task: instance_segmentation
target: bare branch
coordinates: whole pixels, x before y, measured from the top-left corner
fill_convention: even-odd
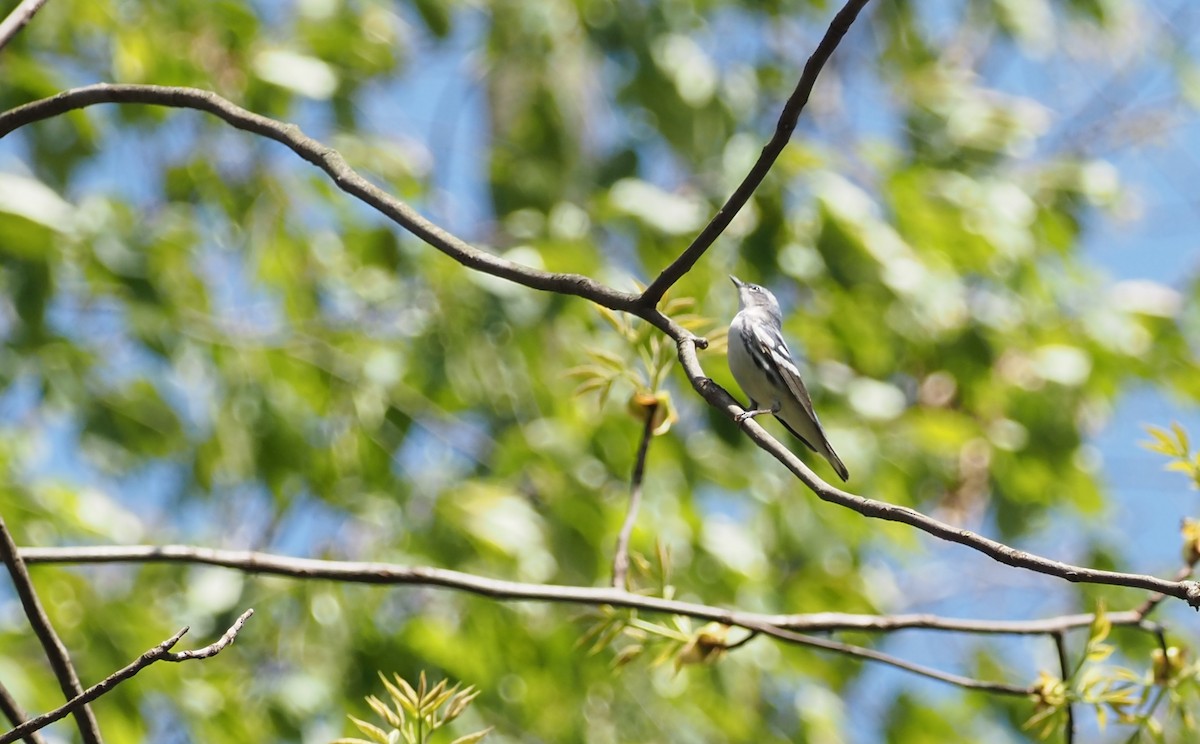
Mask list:
[[[1161,603],[1166,597],[1163,593],[1155,593],[1145,600],[1137,609],[1133,611],[1139,619],[1144,619],[1150,615]],[[1175,577],[1176,581],[1183,581],[1189,579],[1193,573],[1196,561],[1189,561],[1186,565],[1180,568]]]
[[[744,626],[758,632],[775,638],[793,643],[822,649],[845,655],[883,663],[916,674],[964,688],[1005,695],[1026,696],[1032,695],[1035,689],[1031,686],[1017,686],[1004,683],[984,681],[944,672],[903,660],[875,650],[835,641],[803,635],[771,626]]]
[[[325,579],[356,583],[429,585],[462,590],[494,598],[615,606],[682,615],[739,627],[784,641],[888,664],[921,675],[963,687],[1002,694],[1025,695],[1030,693],[1030,688],[970,679],[911,663],[874,650],[800,634],[773,624],[772,620],[786,617],[741,612],[635,594],[619,589],[528,584],[485,578],[451,570],[377,563],[343,562],[284,557],[248,551],[231,551],[185,546],[121,546],[78,548],[24,548],[21,555],[30,563],[141,563],[160,562],[201,563],[246,571],[305,579]]]
[[[758,159],[744,179],[710,221],[680,256],[665,269],[643,292],[640,301],[645,307],[655,307],[668,289],[688,272],[723,232],[761,184],[788,143],[822,69],[863,8],[869,0],[849,0],[834,18],[821,42],[808,60],[796,87],[780,114],[774,135],[764,147]]]
[[[65,646],[59,638],[37,596],[28,572],[2,516],[0,516],[0,558],[7,567],[27,618],[41,645],[66,699],[71,699],[82,693],[83,689]],[[76,723],[85,744],[101,744],[102,738],[94,715],[89,706],[84,705],[74,712]]]
[[[109,546],[20,548],[21,557],[29,564],[160,563],[183,563],[213,565],[251,573],[269,574],[300,579],[319,579],[366,584],[436,586],[478,594],[501,600],[529,600],[598,606],[607,605],[685,616],[755,630],[764,625],[792,631],[823,632],[846,630],[869,632],[891,632],[910,629],[987,634],[1039,635],[1089,626],[1095,615],[1081,614],[1022,621],[954,619],[922,614],[887,616],[835,613],[789,614],[752,613],[632,593],[620,589],[522,583],[482,577],[452,570],[371,562],[332,561],[289,557],[257,552],[225,550],[181,545],[158,546]],[[1106,614],[1112,625],[1140,626],[1143,620],[1131,611]]]
[[[1185,600],[1194,608],[1200,608],[1200,583],[1193,581],[1170,581],[1146,575],[1099,570],[1063,563],[1013,548],[970,531],[936,520],[908,507],[898,506],[848,493],[823,481],[793,453],[772,437],[751,418],[739,424],[745,433],[762,449],[770,453],[821,499],[855,511],[865,516],[909,525],[936,537],[972,548],[1004,564],[1053,576],[1073,582],[1103,584],[1148,590]],[[743,410],[732,396],[704,374],[694,347],[688,339],[677,340],[680,361],[691,383],[709,404],[723,411],[734,421]]]
[[[1072,674],[1066,646],[1064,633],[1060,630],[1051,634],[1055,644],[1060,667],[1060,677],[1065,684]],[[1066,718],[1064,734],[1064,744],[1073,744],[1075,735],[1075,723],[1073,707],[1068,699],[1065,705],[1066,711]]]
[[[250,609],[241,615],[219,640],[200,649],[175,653],[170,651],[188,631],[187,627],[182,628],[169,638],[141,655],[138,659],[88,689],[59,708],[30,720],[0,736],[0,744],[9,744],[64,717],[76,709],[105,694],[119,684],[131,678],[147,667],[158,661],[181,662],[193,659],[205,659],[216,655],[233,643],[247,620],[255,613]]]
[[[627,589],[627,574],[629,561],[628,552],[629,543],[641,500],[645,466],[650,441],[654,435],[655,417],[659,403],[656,401],[644,407],[645,421],[631,480],[630,499],[627,513],[618,536],[613,560],[612,579],[612,586],[619,589]]]
[[[9,720],[13,726],[18,726],[25,722],[27,717],[19,704],[4,686],[0,683],[0,710]],[[25,744],[45,744],[45,740],[36,732],[31,732],[24,737]]]
[[[133,85],[97,85],[72,90],[0,114],[0,138],[21,126],[100,103],[138,103],[197,109],[214,114],[236,127],[278,141],[326,172],[343,191],[357,197],[463,265],[535,289],[583,297],[607,308],[627,312],[645,320],[675,340],[679,358],[691,384],[709,404],[733,418],[743,411],[734,398],[704,374],[696,352],[708,345],[652,306],[645,305],[639,295],[620,292],[581,275],[544,272],[522,266],[473,247],[436,226],[353,171],[336,151],[304,135],[297,127],[251,113],[210,92],[196,89]],[[797,456],[764,431],[752,418],[740,424],[746,433],[758,446],[774,456],[821,499],[855,511],[867,517],[903,523],[941,539],[967,546],[1007,565],[1043,573],[1074,582],[1105,584],[1147,590],[1182,599],[1194,607],[1200,607],[1200,583],[1193,581],[1168,581],[1145,575],[1096,570],[1055,561],[1011,547],[906,508],[850,494],[823,482]]]
[[[32,18],[48,0],[23,0],[0,24],[0,49],[6,46],[15,36]]]

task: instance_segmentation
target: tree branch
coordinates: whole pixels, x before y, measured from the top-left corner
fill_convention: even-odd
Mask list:
[[[762,625],[760,626],[743,626],[755,631],[781,640],[887,664],[912,673],[965,688],[998,694],[1020,696],[1028,696],[1034,693],[1034,686],[1018,686],[969,678],[944,672],[903,660],[875,650],[835,641],[803,635],[772,626]]]
[[[319,579],[367,584],[435,586],[477,594],[500,600],[529,600],[598,606],[605,605],[680,615],[755,630],[764,625],[791,631],[822,632],[840,631],[889,632],[910,629],[986,634],[1039,635],[1089,626],[1095,617],[1091,614],[1068,615],[1038,620],[979,620],[946,618],[923,614],[884,616],[836,613],[784,614],[751,613],[633,593],[619,589],[522,583],[488,578],[451,570],[371,562],[334,561],[288,557],[259,552],[224,550],[183,545],[20,548],[20,555],[27,564],[163,563],[205,564],[251,573],[269,574],[300,579]],[[1143,621],[1134,611],[1108,613],[1106,617],[1115,626],[1140,626]]]
[[[9,720],[13,726],[19,726],[27,720],[27,716],[17,701],[1,683],[0,686],[0,710]],[[44,739],[36,732],[31,732],[24,736],[25,744],[45,744]]]
[[[649,444],[654,434],[656,412],[659,405],[657,401],[643,407],[645,418],[641,440],[638,449],[631,479],[630,499],[627,513],[619,533],[614,554],[612,573],[612,587],[619,589],[627,589],[627,576],[629,560],[628,553],[629,543],[641,501],[645,466]]]
[[[15,36],[49,0],[23,0],[0,24],[0,49],[6,46]]]
[[[67,700],[80,695],[83,690],[66,648],[55,632],[51,623],[37,596],[28,572],[2,516],[0,516],[0,558],[7,567],[26,616],[41,644],[47,659]],[[84,705],[75,710],[75,720],[84,744],[101,744],[102,739],[97,722],[89,706]]]
[[[529,600],[602,606],[608,605],[681,615],[739,627],[787,642],[822,649],[891,665],[924,676],[966,688],[1012,695],[1030,695],[1031,688],[977,680],[946,673],[908,662],[874,650],[800,634],[780,626],[775,621],[797,617],[749,613],[631,593],[620,589],[529,584],[486,578],[451,570],[368,562],[344,562],[286,557],[247,551],[233,551],[176,545],[162,546],[108,546],[77,548],[22,548],[21,553],[28,563],[197,563],[257,573],[304,579],[323,579],[355,583],[423,585],[461,590],[497,599]],[[837,629],[813,624],[810,629]]]
[[[782,110],[773,136],[764,147],[758,159],[743,180],[720,209],[681,255],[661,272],[642,294],[638,301],[645,307],[655,307],[667,290],[688,272],[723,232],[761,184],[788,143],[822,69],[869,0],[849,0],[833,19],[824,37],[806,63],[796,87]]]
[[[170,651],[188,631],[189,627],[184,627],[169,638],[143,654],[133,662],[72,699],[59,708],[30,720],[0,736],[0,744],[9,744],[66,716],[74,710],[103,695],[119,684],[131,678],[147,667],[158,661],[181,662],[196,659],[205,659],[216,655],[233,643],[247,620],[255,613],[251,608],[241,615],[227,631],[215,642],[200,649],[180,652]]]
[[[1145,575],[1099,570],[1064,563],[1016,549],[968,530],[952,526],[907,507],[899,506],[847,493],[823,481],[802,460],[772,437],[753,419],[747,419],[739,424],[749,437],[762,449],[770,453],[821,499],[852,510],[867,517],[906,524],[936,537],[972,548],[1004,564],[1053,576],[1073,582],[1112,585],[1148,590],[1185,600],[1191,607],[1200,609],[1200,583],[1193,581],[1171,581]],[[743,409],[731,395],[704,374],[693,345],[687,338],[677,341],[679,358],[692,385],[710,404],[735,420]]]
[[[433,224],[353,171],[336,151],[304,135],[298,128],[247,111],[213,93],[197,89],[134,85],[95,85],[68,91],[0,114],[0,137],[30,123],[100,103],[138,103],[195,109],[212,113],[233,126],[280,142],[330,175],[338,187],[378,210],[418,237],[465,266],[536,289],[583,297],[607,308],[627,312],[649,322],[676,341],[678,357],[692,385],[708,403],[733,419],[743,410],[728,393],[705,375],[696,354],[708,344],[656,309],[645,305],[639,295],[617,291],[582,275],[545,272],[526,267],[473,247]],[[970,547],[1002,563],[1076,582],[1105,584],[1147,590],[1182,599],[1200,609],[1200,583],[1193,581],[1168,581],[1144,575],[1096,570],[1055,561],[1022,551],[921,514],[914,510],[850,494],[821,481],[797,456],[764,431],[752,418],[740,425],[758,446],[771,454],[821,499],[848,508],[868,517],[907,524],[936,537]]]
[[[1060,677],[1065,685],[1072,674],[1067,651],[1064,633],[1060,630],[1051,634],[1055,644],[1060,668]],[[1073,708],[1069,699],[1065,703],[1066,713],[1066,719],[1064,731],[1064,744],[1073,744],[1075,736],[1075,722]]]

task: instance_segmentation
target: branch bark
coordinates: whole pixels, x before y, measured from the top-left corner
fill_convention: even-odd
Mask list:
[[[16,700],[2,684],[0,684],[0,709],[14,727],[25,723],[28,717]],[[25,744],[46,744],[38,732],[30,732],[23,737]]]
[[[38,598],[27,570],[4,520],[0,515],[0,558],[7,567],[16,591],[29,622],[43,648],[46,657],[66,698],[71,699],[81,694],[83,689],[65,646],[59,638]],[[82,705],[75,712],[75,718],[82,740],[86,744],[101,744],[102,738],[94,715],[89,706]]]
[[[810,630],[873,629],[866,625],[806,624],[797,616],[749,613],[631,593],[621,589],[529,584],[487,578],[445,569],[367,562],[344,562],[288,557],[248,551],[231,551],[179,545],[160,546],[111,546],[76,548],[23,548],[20,553],[30,563],[196,563],[301,579],[323,579],[355,583],[421,585],[455,589],[502,600],[529,600],[597,606],[607,605],[680,615],[735,626],[786,642],[831,651],[889,665],[964,688],[1009,695],[1028,695],[1032,688],[968,678],[925,667],[871,649],[805,635],[785,627],[785,623]]]
[[[0,24],[0,49],[3,49],[46,3],[49,0],[23,0]]]
[[[612,587],[619,589],[627,589],[627,576],[629,561],[628,551],[629,543],[640,505],[642,495],[644,474],[649,444],[654,435],[655,419],[658,403],[654,402],[644,408],[645,420],[631,478],[630,499],[628,509],[617,539],[613,560],[612,579]]]
[[[62,718],[108,692],[117,685],[131,678],[147,667],[158,661],[181,662],[196,659],[205,659],[216,655],[233,643],[247,620],[252,616],[254,611],[250,609],[243,613],[225,633],[215,642],[202,648],[183,652],[170,651],[188,631],[189,627],[184,627],[169,638],[143,654],[133,662],[70,700],[61,707],[30,720],[0,736],[0,744],[8,744],[39,730]]]
[[[822,40],[808,60],[796,87],[783,108],[777,123],[775,132],[744,179],[710,221],[677,259],[664,269],[642,294],[639,301],[646,307],[655,307],[667,290],[688,272],[723,232],[761,184],[788,143],[822,69],[869,0],[849,0],[833,19]]]

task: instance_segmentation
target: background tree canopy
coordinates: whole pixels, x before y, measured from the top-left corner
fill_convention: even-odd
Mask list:
[[[524,582],[603,587],[626,510],[648,393],[665,420],[650,445],[633,542],[636,587],[699,603],[763,613],[929,613],[994,621],[1137,607],[1146,591],[1065,582],[1000,565],[975,552],[820,501],[689,386],[670,340],[642,321],[465,268],[363,204],[285,148],[200,112],[105,104],[26,126],[0,140],[0,456],[3,517],[21,547],[176,543],[310,557],[439,567]],[[737,305],[729,273],[775,289],[823,422],[853,476],[847,488],[1056,559],[1104,569],[1170,576],[1181,567],[1177,529],[1187,480],[1157,474],[1162,458],[1127,454],[1146,436],[1136,426],[1182,418],[1199,397],[1195,264],[1199,5],[1108,0],[879,0],[869,4],[824,70],[787,150],[714,247],[669,292],[665,311],[714,343],[699,355],[706,374],[738,397],[719,340]],[[52,0],[0,54],[0,110],[98,81],[210,89],[250,111],[296,124],[378,185],[472,244],[534,269],[584,274],[624,292],[644,287],[688,245],[751,167],[835,9],[825,2],[379,1]],[[361,698],[382,692],[376,671],[459,680],[482,692],[457,723],[459,734],[495,725],[488,742],[1024,741],[1036,705],[1027,698],[963,690],[858,659],[763,638],[696,665],[700,623],[638,615],[653,628],[614,637],[603,610],[491,599],[435,588],[298,581],[198,565],[34,566],[33,579],[86,687],[187,624],[195,646],[216,638],[248,606],[257,610],[234,646],[211,661],[153,667],[92,706],[109,741],[324,742],[354,732],[345,715],[371,716]],[[1050,640],[905,631],[835,636],[965,676],[1029,686],[1041,670],[1063,676]],[[64,702],[13,593],[0,591],[0,681],[31,712]],[[1113,630],[1120,663],[1150,675],[1155,634]],[[1173,645],[1194,642],[1195,616],[1171,599],[1159,612]],[[1102,735],[1090,711],[1077,722],[1089,741],[1131,734],[1111,720]],[[1085,655],[1086,630],[1066,636],[1071,660]],[[790,449],[803,449],[775,423],[759,420]],[[1173,717],[1166,740],[1188,740]],[[77,736],[64,721],[48,737]]]

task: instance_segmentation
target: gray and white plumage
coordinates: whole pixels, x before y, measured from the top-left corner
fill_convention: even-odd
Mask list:
[[[749,408],[739,416],[739,422],[764,413],[771,413],[794,435],[811,449],[826,459],[843,481],[848,480],[848,471],[830,444],[816,415],[808,392],[782,335],[782,318],[779,303],[770,291],[758,285],[746,283],[730,276],[739,293],[740,307],[729,328],[727,354],[729,367],[736,381],[750,399]]]

